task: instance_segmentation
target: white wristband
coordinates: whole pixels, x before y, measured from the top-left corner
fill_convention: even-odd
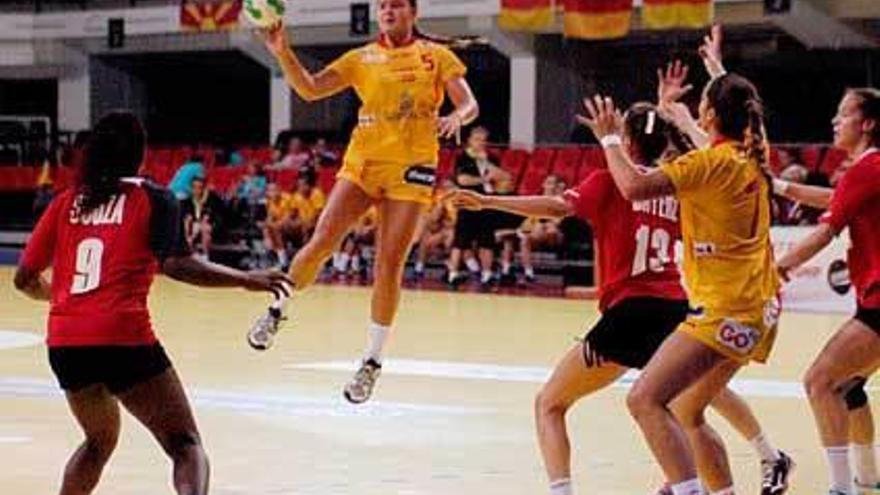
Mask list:
[[[786,181],[774,178],[772,181],[773,191],[776,195],[784,196],[789,189],[790,183]]]
[[[616,134],[610,134],[601,138],[600,141],[601,146],[606,149],[612,146],[622,146],[622,139],[620,135]]]

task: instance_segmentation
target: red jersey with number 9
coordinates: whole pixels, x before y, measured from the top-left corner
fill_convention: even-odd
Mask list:
[[[686,300],[687,296],[681,284],[681,277],[676,262],[681,252],[681,233],[679,221],[679,202],[672,196],[643,201],[630,202],[624,198],[615,185],[609,171],[597,170],[576,187],[565,192],[564,197],[572,207],[577,216],[591,224],[597,247],[597,271],[599,278],[599,307],[602,312],[627,298],[646,297],[674,300]]]
[[[79,206],[81,196],[72,190],[67,190],[54,199],[39,221],[26,247],[20,263],[28,271],[39,272],[52,267],[51,292],[51,306],[48,321],[47,345],[51,347],[74,346],[149,345],[157,341],[153,332],[147,305],[147,296],[160,260],[170,256],[188,254],[181,237],[179,205],[173,195],[140,179],[127,179],[120,185],[120,191],[104,204],[86,213]]]

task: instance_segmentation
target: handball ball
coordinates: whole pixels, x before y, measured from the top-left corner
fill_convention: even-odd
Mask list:
[[[244,0],[243,7],[246,16],[250,22],[258,27],[265,28],[270,26],[283,19],[286,9],[286,0]]]

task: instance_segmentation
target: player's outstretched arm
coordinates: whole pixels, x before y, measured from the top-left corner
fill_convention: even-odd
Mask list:
[[[603,147],[610,172],[615,183],[624,198],[631,201],[649,199],[668,195],[675,192],[675,188],[671,180],[659,169],[653,169],[648,172],[641,171],[633,162],[622,146],[623,124],[623,116],[615,107],[611,98],[597,95],[591,99],[587,97],[584,101],[587,116],[577,115],[577,121],[590,128]]]
[[[811,259],[833,240],[836,234],[833,227],[826,223],[820,223],[809,235],[786,252],[777,262],[778,271],[784,280],[788,281],[790,277],[790,272]]]
[[[830,205],[833,194],[833,189],[824,187],[814,186],[790,182],[779,179],[774,179],[773,184],[773,188],[775,193],[786,198],[817,209],[828,209]]]
[[[489,196],[476,193],[472,191],[458,189],[449,192],[441,199],[451,203],[458,208],[473,210],[488,209],[500,210],[529,217],[550,218],[562,218],[575,214],[570,204],[560,197],[548,196]]]
[[[455,109],[449,115],[442,117],[438,120],[438,129],[439,137],[445,139],[455,137],[457,143],[461,143],[460,134],[461,127],[469,124],[476,120],[479,115],[479,105],[469,85],[464,77],[460,77],[451,80],[446,83],[446,91]]]
[[[35,300],[46,301],[50,300],[51,294],[51,287],[49,282],[41,273],[32,271],[24,267],[20,266],[17,270],[14,279],[14,284],[16,288],[30,298]]]
[[[290,287],[294,287],[294,282],[283,273],[279,271],[257,271],[245,272],[202,260],[192,256],[168,257],[162,264],[163,273],[171,278],[184,283],[204,287],[218,288],[227,287],[238,287],[253,291],[271,292],[277,295],[284,295],[289,296]]]
[[[338,73],[331,69],[325,69],[314,75],[304,67],[292,49],[288,38],[285,25],[280,22],[260,32],[267,47],[277,60],[288,83],[300,97],[307,101],[315,101],[332,95],[345,89],[349,86]]]

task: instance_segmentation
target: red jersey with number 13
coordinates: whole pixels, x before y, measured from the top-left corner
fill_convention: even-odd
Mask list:
[[[139,179],[134,179],[121,184],[120,191],[106,203],[86,213],[79,208],[80,196],[72,190],[67,190],[54,199],[39,221],[26,247],[20,264],[30,271],[39,272],[52,267],[51,308],[49,313],[47,343],[49,347],[72,346],[149,345],[157,341],[153,332],[147,305],[147,296],[160,260],[167,256],[182,254],[187,252],[181,241],[179,225],[179,205],[169,193]]]
[[[590,175],[578,186],[565,192],[564,197],[572,207],[577,216],[591,224],[597,247],[597,271],[600,279],[599,292],[599,305],[601,312],[627,298],[640,297],[650,297],[674,300],[686,300],[687,296],[681,284],[681,276],[676,264],[677,254],[682,249],[678,201],[672,196],[643,201],[630,202],[624,198],[615,185],[609,171],[599,170]]]

